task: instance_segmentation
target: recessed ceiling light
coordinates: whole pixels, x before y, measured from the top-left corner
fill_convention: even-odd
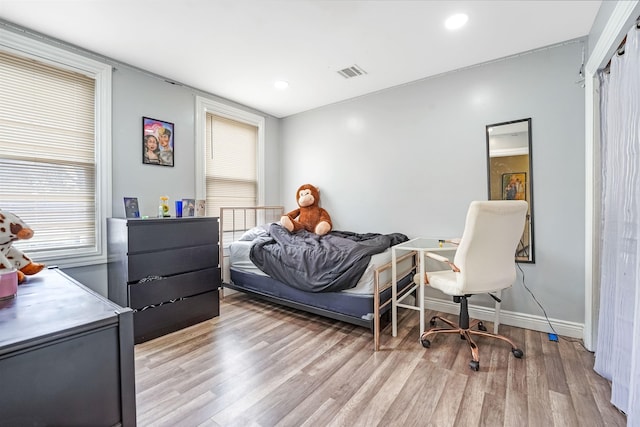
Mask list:
[[[450,16],[445,22],[445,26],[446,28],[451,30],[458,29],[465,25],[466,24],[468,20],[468,16],[465,14],[457,14]]]
[[[274,84],[274,86],[276,89],[283,90],[288,88],[289,84],[287,81],[281,80],[280,81],[276,81]]]

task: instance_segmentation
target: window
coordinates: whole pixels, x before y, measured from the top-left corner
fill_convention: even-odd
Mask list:
[[[34,238],[13,243],[37,261],[69,267],[106,261],[105,250],[105,218],[108,214],[110,171],[110,125],[111,67],[8,31],[0,28],[0,142],[0,208],[16,213],[35,231]]]
[[[197,120],[196,138],[199,147],[196,152],[203,159],[196,162],[196,188],[197,198],[206,199],[207,216],[219,216],[220,207],[256,206],[262,203],[262,168],[264,129],[264,118],[247,112],[199,97],[196,101]]]
[[[219,216],[219,208],[225,206],[257,206],[257,182],[256,167],[257,127],[207,113],[206,149],[205,153],[206,163],[206,202],[212,215]]]

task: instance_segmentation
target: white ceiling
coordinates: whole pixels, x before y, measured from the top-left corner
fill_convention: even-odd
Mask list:
[[[602,1],[430,1],[264,0],[0,0],[0,18],[169,79],[229,99],[279,118],[450,71],[582,37],[589,33]],[[463,29],[453,32],[445,29],[443,23],[449,15],[460,12],[469,14],[469,22]],[[347,80],[336,72],[356,64],[368,74]],[[290,82],[287,90],[274,89],[273,82],[281,79]]]

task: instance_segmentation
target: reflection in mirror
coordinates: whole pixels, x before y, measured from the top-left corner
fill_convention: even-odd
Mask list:
[[[534,262],[533,215],[533,201],[531,149],[532,142],[531,129],[531,118],[495,124],[486,126],[489,200],[524,200],[528,202],[529,208],[522,236],[515,255],[518,262]]]

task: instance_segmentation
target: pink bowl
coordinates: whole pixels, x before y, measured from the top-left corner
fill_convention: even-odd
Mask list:
[[[17,273],[14,269],[13,271],[1,272],[0,275],[0,300],[9,299],[15,297],[17,293],[18,283]]]

